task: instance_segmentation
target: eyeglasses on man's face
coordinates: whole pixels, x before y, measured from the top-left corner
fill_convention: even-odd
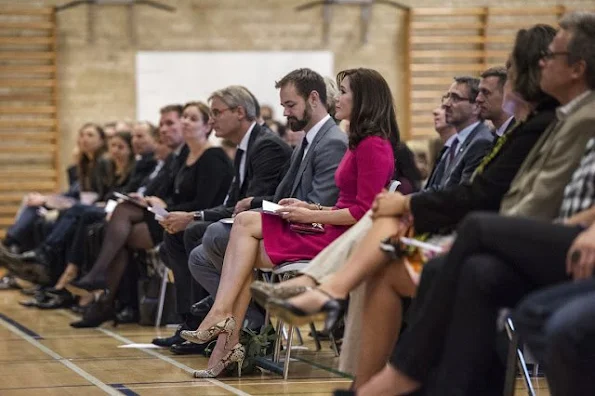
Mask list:
[[[450,101],[452,103],[456,104],[465,101],[469,101],[467,102],[473,103],[474,101],[467,97],[462,97],[455,93],[451,93],[449,92],[442,97],[442,103],[443,105],[448,102]]]
[[[544,60],[549,60],[553,59],[558,56],[568,56],[570,53],[567,51],[553,51],[549,49],[547,49],[541,51],[541,58]]]

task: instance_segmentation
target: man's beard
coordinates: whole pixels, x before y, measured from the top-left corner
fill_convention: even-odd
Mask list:
[[[310,105],[306,103],[304,114],[301,121],[294,117],[288,117],[287,119],[289,127],[293,131],[302,131],[305,127],[311,120],[312,113],[312,109]]]

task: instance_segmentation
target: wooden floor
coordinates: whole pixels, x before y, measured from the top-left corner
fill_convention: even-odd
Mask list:
[[[166,394],[189,395],[328,395],[336,388],[349,388],[349,380],[321,367],[337,367],[337,360],[324,342],[322,352],[297,351],[293,354],[301,359],[291,363],[290,380],[284,382],[280,376],[269,373],[232,378],[206,380],[192,378],[193,370],[207,368],[207,358],[201,356],[181,357],[172,354],[165,349],[133,349],[120,347],[132,343],[149,343],[154,336],[171,335],[172,329],[123,325],[113,328],[108,324],[96,329],[73,329],[68,324],[78,318],[67,310],[42,311],[20,306],[17,302],[26,298],[18,290],[0,291],[0,396],[32,395],[98,395],[106,393],[116,395],[162,395]],[[539,396],[549,396],[544,379],[535,382]],[[526,394],[522,383],[518,381],[518,394]],[[311,346],[306,336],[306,346]]]

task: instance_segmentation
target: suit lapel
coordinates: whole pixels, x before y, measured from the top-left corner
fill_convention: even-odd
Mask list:
[[[484,125],[481,121],[469,134],[462,144],[460,144],[458,148],[454,158],[452,162],[451,162],[446,170],[447,180],[450,174],[451,170],[456,168],[462,160],[464,156],[466,150]]]
[[[424,188],[429,188],[434,184],[435,180],[439,178],[443,173],[444,166],[444,162],[443,158],[445,154],[448,149],[449,148],[445,146],[440,152],[438,156],[436,161]]]
[[[293,196],[299,185],[303,174],[314,152],[314,149],[318,143],[329,130],[335,125],[334,120],[331,118],[324,123],[312,142],[310,143],[305,156],[302,160],[296,174],[290,194],[290,196]]]
[[[247,181],[251,178],[252,170],[250,165],[250,161],[254,150],[254,143],[255,141],[261,133],[264,133],[264,131],[257,122],[252,130],[248,142],[248,146],[245,154],[245,173],[243,181],[239,187],[239,196],[241,196],[247,188],[248,183]]]

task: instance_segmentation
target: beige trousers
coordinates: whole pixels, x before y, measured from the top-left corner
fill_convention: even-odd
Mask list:
[[[313,278],[319,283],[323,283],[326,277],[340,270],[347,261],[354,248],[357,244],[368,232],[371,228],[373,223],[370,210],[360,220],[360,221],[351,227],[340,237],[334,241],[315,257],[303,273]],[[359,336],[361,332],[361,326],[363,309],[365,300],[365,283],[363,283],[350,293],[349,314],[346,320],[346,325],[339,365],[339,370],[351,374],[355,374],[359,350]]]

